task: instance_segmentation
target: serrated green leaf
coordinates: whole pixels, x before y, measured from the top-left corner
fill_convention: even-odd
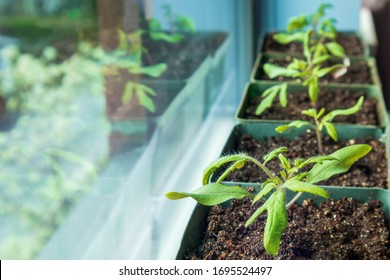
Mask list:
[[[263,67],[265,73],[272,79],[280,76],[289,77],[295,77],[299,72],[295,70],[275,65],[269,63],[265,63]]]
[[[260,191],[255,197],[252,203],[252,205],[263,198],[264,197],[270,193],[273,189],[277,187],[275,183],[271,182],[268,183],[264,185],[264,183]]]
[[[325,127],[327,132],[331,138],[335,141],[339,140],[338,139],[338,134],[336,128],[333,124],[328,122],[324,122],[323,124]]]
[[[216,183],[212,183],[203,186],[197,189],[193,193],[181,192],[169,192],[164,195],[171,200],[175,200],[190,197],[192,198],[202,205],[211,206],[219,204],[232,199],[242,199],[245,197],[253,197],[254,195],[250,193],[246,190],[238,186],[227,186],[220,184]]]
[[[240,153],[241,154],[237,154],[225,156],[219,158],[208,165],[205,169],[203,173],[202,179],[202,183],[203,185],[207,185],[209,183],[211,175],[219,168],[229,163],[234,162],[246,160],[250,159],[249,158],[246,154]]]
[[[328,192],[323,189],[320,187],[310,183],[304,182],[294,179],[291,179],[286,181],[283,185],[283,187],[290,189],[291,191],[298,192],[304,192],[309,193],[323,197],[328,198],[329,196]]]
[[[281,133],[285,132],[287,129],[292,128],[299,128],[305,126],[309,126],[313,127],[313,123],[312,125],[310,122],[298,120],[292,122],[287,125],[283,125],[279,126],[275,129],[276,132]]]
[[[288,151],[288,148],[286,147],[280,147],[270,152],[263,157],[264,163],[263,163],[264,165],[271,160],[275,159],[279,154],[284,153]]]
[[[243,160],[239,160],[233,163],[230,167],[226,169],[222,175],[218,178],[217,183],[219,183],[223,181],[231,172],[237,169],[238,169],[242,168],[247,160],[248,159],[241,159]]]
[[[321,181],[325,181],[334,175],[346,172],[349,170],[353,163],[371,151],[371,146],[364,144],[357,144],[340,149],[333,153],[328,156],[330,156],[338,159],[338,161],[327,161],[320,163],[315,164],[309,172],[307,178],[307,182],[312,183],[316,183]]]
[[[295,32],[293,33],[280,33],[274,34],[272,38],[277,42],[281,44],[287,44],[293,42],[303,42],[304,34],[304,32]]]
[[[284,169],[288,171],[291,167],[289,160],[282,154],[279,154],[278,157]]]
[[[326,43],[325,45],[328,51],[333,55],[339,57],[344,57],[346,56],[344,48],[339,44],[336,42],[328,42],[330,43]]]
[[[131,100],[133,95],[134,87],[134,83],[130,81],[126,83],[125,89],[121,100],[123,105],[124,105],[128,104]]]
[[[255,212],[246,223],[246,226],[249,226],[259,215],[265,211],[267,211],[267,216],[266,225],[264,231],[264,237],[263,241],[265,250],[270,254],[274,256],[277,255],[280,245],[281,236],[285,230],[287,226],[286,196],[283,190],[278,190],[273,193],[263,205],[257,210]]]
[[[354,106],[351,107],[347,109],[337,109],[329,113],[322,118],[322,122],[332,122],[335,117],[341,115],[351,115],[357,113],[360,109],[364,101],[364,96],[361,96]]]

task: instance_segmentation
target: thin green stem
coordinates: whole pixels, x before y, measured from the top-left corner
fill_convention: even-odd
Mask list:
[[[321,132],[322,128],[321,130],[320,124],[317,118],[313,118],[315,119],[316,130],[315,128],[316,132],[316,133],[318,148],[319,152],[322,156],[323,152],[323,148]]]
[[[287,209],[293,205],[299,198],[302,194],[302,192],[298,192],[300,193],[297,193],[291,201],[286,205],[286,209]]]
[[[265,165],[261,163],[257,160],[253,158],[249,158],[250,160],[264,171],[270,179],[274,179],[274,176],[270,171]]]

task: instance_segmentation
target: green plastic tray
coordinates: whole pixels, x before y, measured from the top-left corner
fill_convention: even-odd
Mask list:
[[[279,125],[288,123],[294,121],[286,119],[287,120],[257,119],[250,119],[246,117],[245,110],[249,105],[250,97],[260,96],[267,89],[274,85],[267,82],[254,82],[246,84],[241,101],[235,115],[236,119],[239,123],[273,123]],[[335,123],[338,130],[343,130],[345,127],[350,126],[357,129],[363,128],[367,128],[384,132],[384,131],[388,124],[388,117],[382,93],[379,87],[363,87],[359,88],[355,88],[351,89],[351,92],[363,92],[365,97],[368,98],[375,99],[377,103],[376,113],[378,118],[379,124],[378,126],[370,125],[364,125],[345,123]],[[289,94],[296,94],[299,92],[306,92],[308,88],[298,85],[290,85],[288,89]],[[341,87],[335,85],[324,85],[320,88],[333,92]]]
[[[198,250],[197,249],[201,246],[206,234],[207,228],[207,220],[211,207],[198,204],[195,207],[190,219],[184,232],[176,258],[178,260],[184,259],[185,252]],[[350,187],[341,188],[333,187],[324,187],[330,194],[330,198],[337,199],[345,197],[350,197],[355,199],[360,202],[365,202],[373,200],[378,200],[382,203],[387,222],[388,228],[390,228],[390,191],[382,189],[366,189]],[[301,204],[304,199],[312,198],[317,205],[325,199],[323,198],[307,194],[303,194],[296,203]],[[293,193],[287,193],[287,199],[289,200],[293,197]],[[251,184],[250,186],[260,187],[259,185]]]

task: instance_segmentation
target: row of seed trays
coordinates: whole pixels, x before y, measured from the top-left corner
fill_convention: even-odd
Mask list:
[[[315,13],[291,18],[285,32],[268,33],[259,40],[259,52],[236,115],[238,123],[227,140],[220,157],[205,168],[201,187],[191,192],[170,192],[165,195],[173,200],[191,197],[198,202],[187,226],[176,259],[390,259],[389,234],[390,196],[388,180],[387,115],[374,59],[367,55],[367,49],[358,33],[335,31],[335,20],[326,16],[326,12],[332,5],[322,4]]]

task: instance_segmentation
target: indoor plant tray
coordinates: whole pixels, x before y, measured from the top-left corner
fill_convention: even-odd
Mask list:
[[[276,32],[263,32],[259,38],[257,52],[259,53],[263,52],[276,53],[281,53],[293,55],[303,55],[303,48],[302,43],[298,42],[289,43],[285,45],[278,43],[271,38],[270,38],[273,34],[287,31],[278,31]],[[367,42],[365,42],[362,36],[359,32],[351,31],[337,31],[338,35],[342,37],[338,42],[343,46],[347,54],[347,56],[352,57],[369,56],[369,50]],[[353,42],[349,43],[348,40],[353,40]]]
[[[186,254],[197,251],[199,247],[203,244],[208,228],[208,218],[211,208],[212,207],[197,204],[194,209],[183,235],[176,259],[187,259]],[[364,202],[378,200],[382,203],[382,208],[386,218],[388,230],[390,227],[389,219],[390,215],[390,191],[381,189],[366,189],[349,187],[345,188],[330,187],[324,187],[330,194],[330,198],[337,200],[346,197],[352,198],[360,202]],[[300,206],[306,198],[312,198],[317,205],[325,199],[323,198],[307,194],[303,194],[298,200],[297,202]],[[292,199],[292,195],[289,191],[287,194],[287,200]],[[251,187],[257,188],[260,186],[251,184]],[[223,206],[228,206],[229,203],[224,203]],[[263,246],[259,243],[259,247]]]
[[[304,158],[317,155],[317,147],[314,132],[307,133],[307,128],[293,129],[280,134],[274,130],[279,125],[268,123],[244,123],[239,124],[234,127],[223,148],[221,155],[236,153],[237,151],[244,152],[249,149],[252,154],[257,157],[261,157],[266,153],[281,146],[287,146],[291,151],[291,155],[286,154],[287,157],[297,158],[296,157]],[[367,155],[361,159],[358,165],[352,167],[346,180],[343,179],[344,175],[339,177],[336,176],[325,183],[337,186],[345,185],[372,188],[389,188],[388,155],[388,139],[387,135],[377,130],[361,127],[362,128],[344,127],[341,129],[337,126],[339,137],[339,141],[345,141],[344,145],[366,142],[373,146],[373,150]],[[250,169],[241,168],[233,177],[228,177],[226,181],[234,180],[240,184],[247,181],[258,182],[263,174],[257,173]],[[335,148],[339,149],[344,144],[328,139],[329,152],[333,152]],[[303,143],[302,149],[297,149],[298,143]],[[294,142],[297,137],[302,137],[299,141]],[[244,180],[241,178],[250,178]]]
[[[245,87],[240,104],[236,112],[236,118],[239,123],[254,123],[263,122],[279,124],[280,125],[289,123],[295,119],[283,119],[259,118],[255,118],[248,115],[248,109],[251,105],[251,99],[260,96],[267,89],[271,87],[274,83],[266,82],[247,83]],[[371,124],[341,123],[337,123],[340,128],[347,126],[360,127],[364,127],[376,130],[380,130],[384,131],[388,123],[387,113],[382,93],[379,87],[365,87],[357,88],[357,87],[347,91],[353,93],[363,93],[366,100],[369,99],[374,99],[376,102],[376,115],[377,125]],[[289,94],[299,94],[302,92],[307,92],[307,88],[299,85],[290,85],[288,89]],[[332,85],[323,85],[320,89],[336,94],[336,91],[340,89],[340,87]],[[284,109],[279,104],[273,106],[279,106],[281,111],[281,117]],[[301,114],[298,115],[297,120],[302,118]],[[321,98],[320,94],[319,101]]]
[[[354,58],[350,58],[351,65],[349,69],[355,76],[351,78],[347,78],[348,72],[337,80],[333,80],[327,81],[320,80],[320,85],[324,83],[350,87],[375,86],[381,86],[380,79],[378,73],[375,59],[371,57],[356,57]],[[250,80],[253,82],[265,80],[265,81],[280,82],[285,79],[272,80],[265,78],[266,76],[263,70],[263,65],[268,62],[274,63],[279,60],[279,63],[287,65],[291,61],[293,57],[280,54],[262,53],[257,56],[257,57],[251,73]],[[291,79],[287,79],[285,80],[293,84],[297,82]],[[333,63],[339,63],[340,61],[336,59]],[[356,74],[358,79],[363,79],[360,81],[356,81]],[[363,72],[363,68],[367,68],[365,72]]]

